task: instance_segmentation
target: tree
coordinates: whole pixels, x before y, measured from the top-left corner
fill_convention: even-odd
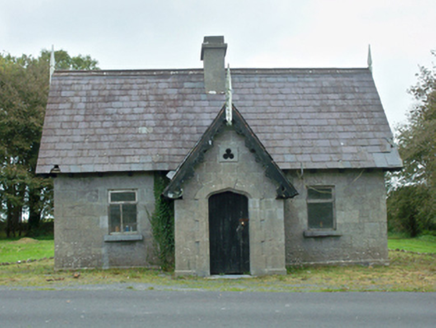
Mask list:
[[[403,171],[394,175],[398,182],[397,187],[390,191],[389,196],[391,200],[388,210],[392,220],[407,220],[414,216],[417,228],[412,230],[414,235],[424,230],[436,230],[436,64],[430,69],[421,66],[418,75],[418,83],[409,90],[417,102],[408,115],[408,122],[399,127],[397,136],[400,154],[404,162],[404,167]],[[402,207],[405,211],[397,211]],[[431,52],[436,57],[436,51]],[[392,202],[393,198],[397,201]]]
[[[98,60],[92,59],[89,55],[85,56],[80,55],[72,57],[64,50],[60,50],[55,52],[55,69],[58,70],[98,70]],[[47,50],[42,50],[41,53],[40,60],[45,61],[43,62],[49,63],[51,52]]]
[[[29,218],[29,229],[37,228],[43,214],[52,210],[52,184],[50,180],[35,176],[36,165],[43,123],[49,88],[49,63],[50,53],[44,49],[38,58],[25,55],[14,57],[8,54],[0,54],[0,160],[1,164],[0,175],[0,210],[6,218],[6,233],[8,237],[17,233],[21,234],[20,224],[24,209],[28,210]],[[56,68],[97,69],[97,62],[89,56],[82,56],[70,57],[67,52],[60,50],[55,53],[55,58],[59,58]]]
[[[422,207],[423,199],[418,197],[422,191],[419,185],[405,185],[390,191],[387,201],[388,211],[388,226],[391,231],[404,232],[414,238],[422,232],[422,228],[420,221],[419,209]]]

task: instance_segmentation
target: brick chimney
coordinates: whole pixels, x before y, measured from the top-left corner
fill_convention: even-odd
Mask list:
[[[225,92],[225,68],[224,59],[226,54],[227,44],[224,43],[224,36],[206,36],[202,44],[201,55],[201,59],[204,63],[204,77],[205,89],[206,93],[217,94]]]

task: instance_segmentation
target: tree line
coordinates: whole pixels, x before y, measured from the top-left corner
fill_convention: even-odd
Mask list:
[[[50,52],[44,49],[38,58],[26,55],[15,57],[9,54],[0,54],[0,159],[1,163],[0,172],[0,220],[5,221],[5,228],[7,237],[31,233],[37,230],[42,218],[51,216],[53,208],[53,190],[52,181],[38,176],[35,173],[49,89]],[[98,62],[89,56],[70,56],[65,50],[55,51],[55,69],[77,69],[92,70],[97,69]],[[26,215],[29,219],[24,230],[23,219]]]
[[[417,74],[417,83],[408,90],[416,102],[408,114],[408,122],[398,127],[396,137],[399,147],[399,151],[404,163],[404,169],[391,175],[388,185],[388,197],[387,201],[388,213],[388,226],[391,231],[405,233],[413,237],[423,234],[436,234],[436,64],[429,68],[421,66]],[[432,55],[436,57],[436,52],[432,50]]]

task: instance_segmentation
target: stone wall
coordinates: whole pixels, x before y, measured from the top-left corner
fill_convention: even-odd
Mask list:
[[[250,263],[250,273],[254,275],[271,274],[286,274],[285,265],[284,226],[284,201],[276,199],[276,187],[269,178],[265,176],[263,167],[258,163],[245,145],[245,139],[229,128],[215,138],[213,147],[206,152],[203,162],[195,167],[195,176],[185,183],[184,188],[183,198],[175,201],[175,217],[176,275],[193,275],[208,276],[210,272],[209,237],[209,223],[208,200],[211,195],[226,191],[230,191],[242,194],[248,197],[249,217]],[[231,160],[224,160],[223,156],[229,148],[234,156]]]
[[[300,171],[287,172],[287,176],[299,193],[295,198],[285,201],[286,264],[290,265],[322,263],[326,264],[359,263],[367,264],[376,263],[383,264],[388,263],[387,240],[386,195],[384,183],[384,173],[380,170],[347,170],[339,172],[338,170],[316,171],[304,170],[302,176]],[[329,236],[319,236],[305,237],[303,232],[308,231],[307,196],[307,186],[330,186],[334,187],[335,200],[334,204],[336,221],[336,231]]]
[[[287,172],[287,176],[299,193],[294,199],[282,200],[276,198],[276,185],[265,176],[263,168],[245,146],[245,139],[230,128],[215,137],[214,146],[204,155],[204,161],[195,168],[195,176],[185,183],[183,198],[175,201],[176,275],[191,274],[206,276],[210,275],[208,199],[211,195],[229,190],[248,197],[250,253],[250,273],[254,275],[285,273],[285,265],[361,263],[388,263],[387,245],[386,200],[383,171],[379,170],[312,171],[308,170]],[[54,181],[55,195],[55,269],[61,269],[148,266],[153,260],[153,245],[148,214],[154,211],[153,182],[153,173],[135,173],[131,175],[125,174],[84,175],[76,176],[59,175]],[[134,240],[118,240],[108,233],[108,190],[136,189],[138,199],[138,234],[134,234]],[[307,222],[307,186],[333,186],[335,195],[334,208],[337,229],[326,235],[309,233]],[[231,149],[234,156],[232,160],[222,160],[227,149]]]
[[[154,207],[153,184],[153,173],[135,173],[131,175],[125,174],[84,175],[74,176],[59,175],[54,179],[55,229],[55,269],[96,268],[147,266],[153,259],[152,237],[148,215],[153,213]],[[137,204],[138,234],[126,234],[124,240],[117,240],[117,236],[109,235],[108,218],[109,199],[108,194],[109,190],[122,190],[131,189],[137,190]]]

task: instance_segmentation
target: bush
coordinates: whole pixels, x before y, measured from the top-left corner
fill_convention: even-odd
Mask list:
[[[425,231],[431,231],[435,230],[431,214],[425,210],[425,202],[428,197],[426,188],[421,185],[410,185],[399,187],[389,192],[387,202],[388,228],[390,232],[406,233],[411,237],[415,237],[421,234]]]
[[[39,224],[38,228],[34,228],[27,233],[26,236],[29,237],[48,237],[53,238],[54,232],[54,222],[53,218],[48,220],[42,220]]]
[[[21,228],[23,232],[19,237],[25,237],[23,236],[35,238],[36,237],[44,239],[53,239],[54,233],[54,219],[48,219],[40,221],[39,227],[30,231],[28,229],[28,222],[21,223]],[[6,226],[6,222],[0,220],[0,238],[6,238],[6,231],[5,233]]]

